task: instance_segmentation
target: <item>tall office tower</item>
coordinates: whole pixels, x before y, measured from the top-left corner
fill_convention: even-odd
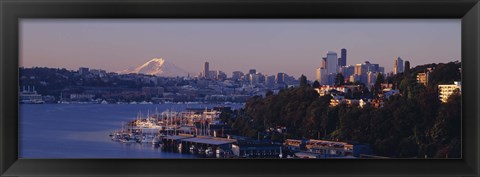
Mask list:
[[[285,83],[285,73],[278,73],[277,75],[276,82],[277,80],[277,84],[281,84]]]
[[[258,83],[263,84],[265,84],[266,80],[266,76],[261,73],[256,74],[258,75]]]
[[[256,74],[256,69],[250,69],[249,72],[249,74]]]
[[[209,62],[205,62],[204,67],[203,75],[205,79],[209,79],[210,78],[209,75],[210,74],[209,67]]]
[[[258,84],[259,82],[259,75],[255,74],[249,74],[250,80],[249,78],[250,84]]]
[[[275,83],[275,75],[269,75],[271,76],[267,76],[266,79],[266,85],[269,86],[273,86]]]
[[[379,71],[380,69],[380,65],[378,64],[371,64],[369,70],[369,71],[376,72],[381,72]]]
[[[403,62],[403,60],[399,57],[395,60],[394,61],[393,73],[396,74],[403,73],[404,69]]]
[[[409,73],[410,69],[410,63],[407,59],[404,63],[405,67],[404,65],[404,71],[405,73]]]
[[[338,63],[339,67],[346,66],[347,58],[347,50],[344,48],[342,48],[341,51],[341,56],[342,57],[338,58]]]
[[[320,67],[323,68],[327,68],[327,60],[326,62],[327,58],[326,57],[322,57]]]
[[[244,75],[243,72],[239,71],[233,71],[232,74],[232,79],[235,80],[240,80],[243,75]]]
[[[354,67],[354,74],[359,75],[363,74],[362,73],[362,64],[356,64]]]
[[[315,76],[316,74],[316,80],[320,82],[321,78],[321,68],[317,68],[316,71]]]
[[[385,74],[384,69],[384,67],[379,67],[378,69],[378,73],[379,72],[383,74]]]
[[[378,72],[374,72],[370,71],[368,72],[367,73],[367,82],[366,84],[368,87],[369,88],[374,85],[377,77],[379,73]]]
[[[316,71],[316,79],[319,83],[321,85],[327,85],[328,83],[328,78],[327,69],[323,68],[317,68]]]
[[[340,72],[343,74],[344,78],[350,78],[350,76],[354,74],[355,68],[354,66],[350,65],[348,66],[344,66],[340,68]]]
[[[226,80],[227,78],[227,74],[222,71],[218,70],[217,70],[216,74],[216,78],[215,79],[222,81]]]
[[[210,70],[208,73],[209,80],[210,79],[216,79],[217,73],[215,70]]]
[[[332,51],[328,51],[327,53],[326,62],[327,67],[326,68],[328,73],[334,73],[334,74],[338,73],[338,62],[337,53],[336,53]]]

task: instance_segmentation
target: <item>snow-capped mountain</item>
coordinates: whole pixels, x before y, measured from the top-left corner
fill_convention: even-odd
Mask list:
[[[132,73],[143,74],[154,75],[158,76],[169,77],[186,76],[188,72],[186,72],[172,63],[168,62],[162,58],[155,58],[151,60],[140,66],[136,68],[132,68],[119,72],[123,74]]]

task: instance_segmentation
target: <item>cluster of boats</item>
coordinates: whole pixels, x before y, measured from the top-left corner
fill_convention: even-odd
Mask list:
[[[111,132],[110,135],[112,141],[126,143],[152,143],[153,145],[157,145],[161,144],[162,137],[173,135],[176,135],[180,133],[192,134],[196,131],[198,131],[193,124],[192,120],[193,116],[184,112],[176,112],[168,110],[159,114],[156,110],[154,114],[147,113],[147,118],[143,118],[140,111],[136,119],[125,123],[122,122],[122,129],[117,131]]]
[[[157,135],[155,134],[143,133],[139,131],[133,132],[121,131],[111,132],[110,136],[112,140],[112,141],[124,143],[149,143],[153,145],[154,146],[159,146],[161,143],[161,138]]]

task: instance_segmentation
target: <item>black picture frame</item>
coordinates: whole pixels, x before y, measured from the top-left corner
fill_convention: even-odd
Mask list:
[[[115,0],[40,0],[36,1],[26,0],[0,0],[1,35],[0,82],[0,176],[7,176],[479,176],[479,114],[478,103],[479,99],[480,19],[480,4],[478,0],[319,0],[160,0],[153,1],[147,0],[138,1],[132,0],[123,1]],[[462,159],[396,159],[392,160],[380,159],[344,159],[310,160],[301,159],[285,160],[257,159],[109,159],[18,159],[18,68],[19,46],[19,22],[20,18],[388,18],[453,18],[462,19],[462,134]]]

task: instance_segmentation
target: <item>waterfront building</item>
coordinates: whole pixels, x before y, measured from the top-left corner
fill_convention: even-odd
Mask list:
[[[35,91],[35,86],[33,86],[33,90],[30,90],[30,86],[28,86],[28,90],[25,89],[25,86],[23,86],[23,90],[19,93],[19,103],[34,104],[40,104],[44,103],[44,100],[42,99],[42,95],[37,93],[36,89]]]
[[[307,141],[305,146],[308,152],[312,152],[322,154],[328,156],[342,156],[353,155],[353,145],[345,142],[328,141],[324,140],[320,140],[310,139],[312,140]]]
[[[454,84],[450,84],[438,85],[439,93],[439,99],[444,103],[446,103],[447,102],[449,97],[457,90],[461,93],[461,82],[459,81],[454,81]]]
[[[305,146],[306,140],[289,139],[287,139],[284,141],[284,145],[288,150],[296,152],[294,151],[300,151],[305,149]]]
[[[305,146],[301,150],[295,153],[295,156],[302,158],[329,158],[360,157],[363,155],[368,155],[373,153],[369,145],[356,142],[349,142],[331,141],[325,140],[311,139],[309,140],[288,140],[291,142],[299,142],[303,144],[299,146]]]
[[[159,97],[163,96],[164,90],[164,88],[162,87],[142,87],[142,92],[145,96],[150,98],[151,97]]]
[[[397,75],[395,74],[403,73],[404,71],[404,65],[403,61],[399,56],[398,58],[394,60],[393,73],[393,74]]]
[[[96,95],[91,94],[87,94],[81,93],[83,94],[70,94],[70,100],[73,101],[79,101],[83,102],[85,101],[87,102],[92,101],[95,96]]]
[[[241,158],[281,158],[282,154],[282,147],[281,145],[262,143],[234,143],[231,148],[234,155]]]

